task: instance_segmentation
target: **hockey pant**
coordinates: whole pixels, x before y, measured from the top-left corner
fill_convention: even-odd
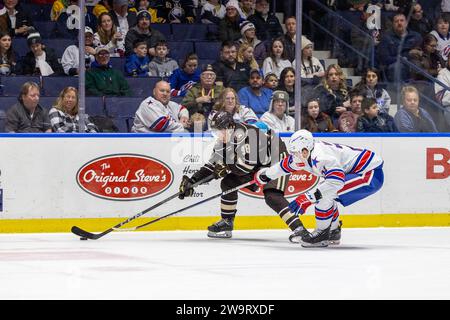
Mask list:
[[[382,187],[384,179],[383,169],[382,171],[382,165],[372,170],[359,175],[355,174],[347,174],[345,178],[345,183],[343,188],[338,193],[338,199],[332,200],[324,198],[318,201],[315,205],[316,228],[320,229],[324,229],[331,225],[331,231],[338,227],[339,223],[339,212],[337,204],[338,202],[345,206],[347,206],[367,197],[376,192]]]
[[[279,215],[286,224],[291,230],[294,230],[301,225],[301,223],[298,217],[291,213],[288,207],[289,203],[284,196],[284,192],[287,186],[289,176],[284,176],[280,178],[272,181],[265,185],[263,191],[266,204]],[[221,214],[222,218],[235,218],[236,210],[238,199],[238,191],[221,196]],[[234,174],[228,174],[221,180],[221,190],[224,191],[231,189],[250,181],[253,179],[253,174],[242,176],[238,176]]]

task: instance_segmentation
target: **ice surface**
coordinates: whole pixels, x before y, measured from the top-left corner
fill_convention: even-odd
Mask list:
[[[342,245],[331,248],[303,248],[288,242],[289,231],[283,230],[234,231],[232,239],[208,239],[205,231],[143,232],[111,233],[98,240],[81,241],[72,234],[0,234],[0,299],[215,299],[419,299],[450,299],[450,228],[404,228],[344,229]]]

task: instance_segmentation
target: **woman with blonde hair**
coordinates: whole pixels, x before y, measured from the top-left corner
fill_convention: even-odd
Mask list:
[[[97,31],[94,35],[94,47],[105,46],[108,50],[110,54],[110,57],[120,57],[124,56],[125,50],[124,41],[125,35],[118,31],[116,26],[113,21],[112,15],[108,12],[104,12],[100,14],[98,20],[98,24]]]
[[[76,88],[72,87],[65,87],[60,93],[54,106],[49,111],[49,117],[51,126],[53,132],[63,133],[74,132],[79,132],[79,123],[80,117],[78,113],[79,109],[78,92]],[[89,133],[98,132],[98,128],[94,124],[90,122],[87,114],[84,115],[85,127],[85,132]]]
[[[214,115],[219,111],[225,111],[233,115],[233,119],[237,122],[252,124],[258,121],[258,118],[252,109],[240,104],[238,96],[236,92],[233,88],[225,88],[219,96],[208,118],[208,128],[210,128],[210,123]]]
[[[331,64],[326,70],[322,83],[315,87],[310,98],[316,98],[320,100],[320,111],[325,113],[331,117],[334,122],[336,122],[340,115],[348,109],[350,108],[349,90],[347,87],[346,78],[340,66],[336,64]]]
[[[238,56],[237,58],[238,62],[248,64],[250,67],[250,69],[259,69],[259,66],[254,56],[254,49],[252,45],[248,43],[245,42],[239,45]]]

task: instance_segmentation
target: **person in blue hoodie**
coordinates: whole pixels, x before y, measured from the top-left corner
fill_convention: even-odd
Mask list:
[[[145,77],[149,76],[149,65],[150,59],[147,53],[147,45],[146,41],[138,39],[133,44],[133,49],[134,53],[126,57],[126,62],[124,67],[126,76]]]
[[[200,77],[201,71],[199,67],[198,62],[199,58],[195,53],[191,53],[186,56],[183,62],[181,67],[173,71],[169,79],[170,84],[171,88],[171,96],[176,97],[178,96],[183,97],[186,95],[187,91],[200,81]]]

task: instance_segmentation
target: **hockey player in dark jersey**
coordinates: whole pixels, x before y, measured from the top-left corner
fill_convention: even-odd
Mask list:
[[[256,172],[264,166],[269,166],[287,155],[286,146],[278,137],[265,133],[254,126],[235,122],[231,114],[223,111],[217,113],[213,118],[210,125],[212,133],[216,138],[216,143],[210,160],[191,177],[183,176],[179,189],[179,199],[193,195],[193,184],[213,174],[217,178],[223,178],[220,185],[223,192],[253,180]],[[299,218],[289,210],[289,203],[284,196],[284,192],[287,186],[288,178],[272,181],[264,186],[263,192],[266,204],[276,212],[293,232],[289,239],[303,235],[307,232]],[[221,220],[208,227],[208,236],[215,238],[231,238],[238,199],[238,191],[221,196]],[[254,184],[247,188],[254,192],[258,189],[258,185]]]

